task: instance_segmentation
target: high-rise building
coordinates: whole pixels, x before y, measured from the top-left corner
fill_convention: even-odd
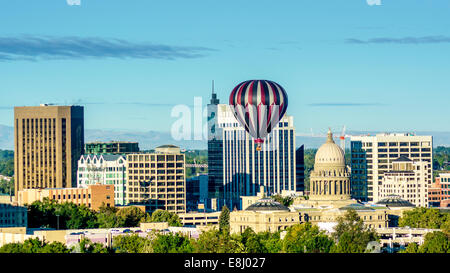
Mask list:
[[[217,115],[218,115],[219,104],[219,100],[213,89],[212,97],[210,102],[207,106],[208,121],[208,197],[213,200],[219,200],[223,199],[223,145],[222,138],[223,130],[219,126]]]
[[[145,205],[149,211],[153,211],[157,209],[162,209],[177,213],[182,213],[186,212],[186,189],[185,166],[185,155],[180,152],[180,148],[172,145],[163,145],[155,149],[155,153],[151,153],[127,154],[127,160],[128,164],[127,175],[126,200],[127,204],[140,205]]]
[[[139,147],[137,142],[136,142],[111,141],[113,142],[94,142],[86,143],[85,146],[85,154],[119,154],[138,153],[139,151]]]
[[[103,155],[82,155],[78,161],[77,182],[77,188],[86,188],[90,185],[102,184],[103,185],[114,185],[114,201],[116,205],[126,205],[126,180],[127,174],[126,170],[127,166],[126,155],[115,155],[105,154]]]
[[[374,136],[351,136],[351,194],[353,198],[367,202],[377,202],[379,194],[379,186],[382,181],[384,173],[392,170],[392,162],[402,156],[404,156],[414,161],[421,161],[428,162],[427,166],[428,170],[427,178],[431,185],[432,169],[431,165],[433,161],[432,149],[433,145],[432,136],[417,136],[407,133],[394,133],[392,134],[377,134]]]
[[[84,139],[84,108],[81,106],[55,106],[45,104],[34,107],[14,107],[15,144],[15,195],[19,191],[24,189],[43,188],[60,188],[75,187],[76,183],[77,161],[83,153]]]
[[[380,186],[379,184],[378,198],[376,201],[384,199],[393,195],[395,195],[413,204],[418,207],[428,207],[428,189],[430,184],[431,178],[428,178],[429,173],[428,168],[428,162],[424,161],[413,161],[406,157],[402,156],[399,158],[392,161],[392,171],[384,172]]]
[[[297,191],[296,170],[295,130],[292,116],[285,115],[274,129],[268,135],[262,146],[262,151],[257,151],[254,140],[237,121],[229,105],[219,104],[213,93],[213,98],[208,106],[208,168],[210,197],[220,199],[219,208],[224,204],[231,208],[241,208],[240,196],[254,196],[260,191],[260,186],[264,186],[267,195],[280,194],[284,191]]]
[[[305,173],[304,153],[304,145],[303,145],[296,150],[296,191],[301,192],[305,192],[305,186],[304,182],[305,176],[304,171]]]

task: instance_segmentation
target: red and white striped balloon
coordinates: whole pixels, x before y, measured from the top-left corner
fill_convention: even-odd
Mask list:
[[[235,117],[250,135],[255,138],[255,142],[258,143],[259,148],[264,139],[278,123],[285,114],[288,104],[288,98],[284,89],[278,84],[272,81],[266,80],[250,80],[238,84],[232,91],[229,98],[229,104],[233,109]]]

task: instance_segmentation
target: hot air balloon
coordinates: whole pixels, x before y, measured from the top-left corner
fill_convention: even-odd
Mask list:
[[[266,80],[249,80],[238,84],[232,91],[229,98],[229,103],[237,120],[254,139],[257,144],[257,150],[261,152],[261,145],[266,137],[278,123],[285,114],[288,104],[288,98],[284,89],[278,84],[272,81]]]

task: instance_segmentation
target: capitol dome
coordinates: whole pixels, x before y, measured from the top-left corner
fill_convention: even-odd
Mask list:
[[[345,157],[344,152],[341,147],[334,142],[331,130],[329,130],[328,133],[327,140],[318,150],[315,156],[315,164],[322,165],[334,165],[345,166]]]

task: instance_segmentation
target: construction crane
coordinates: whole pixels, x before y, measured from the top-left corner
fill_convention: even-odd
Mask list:
[[[345,134],[346,127],[344,124],[342,132],[339,138],[340,138],[340,145],[344,152],[345,152],[345,139],[346,135]]]

